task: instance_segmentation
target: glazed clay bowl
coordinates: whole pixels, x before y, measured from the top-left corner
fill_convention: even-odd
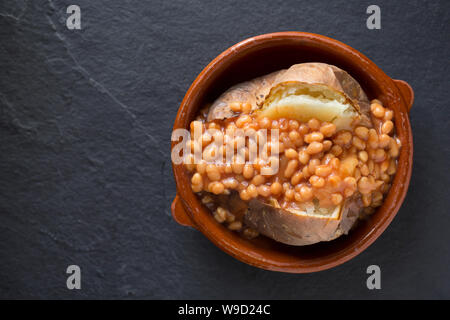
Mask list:
[[[177,187],[177,194],[171,206],[174,219],[180,224],[196,228],[217,246],[232,256],[243,262],[264,269],[283,272],[300,273],[314,272],[334,267],[351,259],[363,251],[378,238],[391,222],[398,211],[406,195],[411,176],[413,153],[412,134],[408,114],[413,102],[413,91],[406,82],[392,79],[363,54],[339,41],[320,35],[300,32],[281,32],[252,37],[233,46],[214,59],[197,77],[184,97],[175,120],[174,129],[187,128],[198,112],[205,104],[213,101],[230,86],[298,63],[311,62],[322,62],[334,65],[347,71],[359,82],[370,99],[378,98],[394,112],[397,135],[402,144],[398,165],[398,169],[390,190],[383,204],[368,220],[361,223],[347,235],[332,241],[301,247],[289,246],[261,236],[249,241],[216,222],[213,216],[192,191],[188,173],[182,165],[172,165]]]

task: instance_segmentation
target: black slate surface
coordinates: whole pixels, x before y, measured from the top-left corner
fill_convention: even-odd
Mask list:
[[[450,221],[448,160],[450,156],[449,123],[450,1],[375,1],[381,7],[382,30],[368,30],[365,25],[369,1],[211,1],[157,1],[56,1],[1,0],[0,5],[0,298],[252,298],[261,299],[350,298],[450,298]],[[415,90],[416,100],[411,113],[411,122],[414,133],[414,170],[407,198],[393,223],[373,245],[356,258],[332,270],[306,275],[283,274],[256,269],[233,259],[214,246],[199,232],[177,225],[170,216],[170,205],[176,191],[170,165],[170,133],[178,107],[190,84],[209,61],[231,45],[252,35],[285,30],[309,31],[336,38],[366,54],[391,77],[406,80]],[[82,11],[82,30],[70,31],[65,27],[66,9],[69,4],[78,4]],[[382,272],[382,290],[369,291],[366,287],[366,267],[372,264],[380,265]],[[71,264],[80,265],[82,272],[82,290],[66,289],[66,267]]]

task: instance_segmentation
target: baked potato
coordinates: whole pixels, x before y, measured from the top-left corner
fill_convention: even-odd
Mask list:
[[[250,103],[252,112],[261,118],[277,119],[281,118],[294,119],[303,123],[313,118],[320,121],[333,123],[338,130],[351,130],[356,124],[370,128],[372,124],[370,118],[370,103],[359,83],[346,72],[334,66],[322,63],[304,63],[291,66],[288,70],[282,70],[233,86],[219,97],[210,107],[207,117],[207,121],[222,120],[240,115],[229,107],[234,103]],[[314,201],[303,203],[301,208],[282,208],[275,197],[269,197],[264,199],[258,198],[251,199],[248,203],[248,210],[244,217],[245,223],[262,234],[282,243],[299,246],[312,244],[323,241],[329,241],[348,233],[359,217],[362,208],[361,195],[357,194],[332,207],[322,208]],[[348,161],[350,165],[345,165],[346,170],[351,167],[350,171],[355,169],[357,161]],[[348,176],[354,173],[348,171]]]

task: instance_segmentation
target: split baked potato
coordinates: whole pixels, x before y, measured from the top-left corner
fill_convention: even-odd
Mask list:
[[[295,119],[305,123],[311,118],[334,123],[339,130],[350,128],[355,122],[370,127],[371,123],[369,116],[370,108],[370,103],[359,83],[346,72],[334,66],[322,63],[305,63],[294,65],[288,69],[275,72],[234,86],[221,95],[212,105],[207,117],[208,121],[226,119],[237,115],[230,107],[231,103],[250,103],[253,111],[261,117],[267,117],[273,119],[282,118]],[[323,241],[330,241],[348,232],[358,218],[361,199],[356,196],[348,199],[338,206],[325,209],[320,207],[312,201],[303,205],[302,209],[282,209],[275,198],[262,200],[253,198],[248,204],[248,210],[244,218],[247,225],[261,233],[277,241],[291,245],[307,245]]]

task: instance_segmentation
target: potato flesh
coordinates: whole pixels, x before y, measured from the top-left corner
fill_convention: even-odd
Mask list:
[[[283,210],[287,210],[286,211],[296,215],[320,218],[339,219],[340,211],[342,207],[341,205],[330,208],[321,208],[316,205],[312,202],[302,203],[302,209],[287,208]],[[270,199],[268,204],[276,208],[281,208],[277,200],[273,198]]]
[[[301,216],[305,216],[319,218],[335,219],[339,219],[339,215],[341,208],[341,206],[339,205],[330,210],[326,210],[322,209],[322,210],[315,208],[311,210],[307,209],[306,211],[302,211],[293,209],[287,209],[288,212]]]
[[[349,129],[351,128],[351,124],[358,115],[358,114],[350,104],[345,104],[335,100],[330,100],[317,98],[307,95],[302,94],[300,95],[288,95],[272,102],[261,112],[260,116],[275,119],[281,118],[294,119],[302,122],[306,122],[313,118],[323,121],[334,123],[338,130]]]

